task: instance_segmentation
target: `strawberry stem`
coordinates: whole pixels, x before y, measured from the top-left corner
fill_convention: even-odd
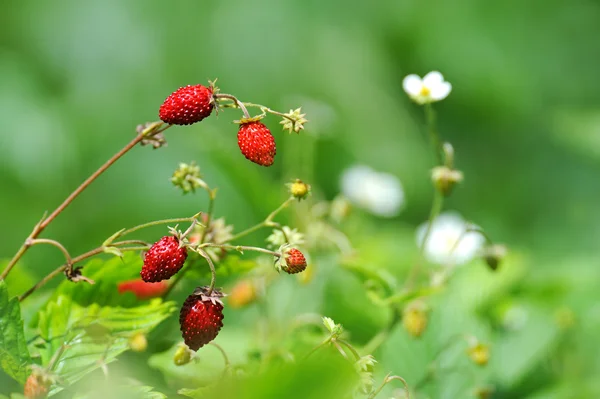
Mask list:
[[[0,276],[0,280],[4,280],[16,264],[31,246],[32,240],[36,239],[51,222],[63,211],[88,187],[103,173],[118,160],[143,140],[150,135],[156,135],[168,129],[171,125],[168,125],[163,128],[158,128],[158,124],[150,134],[146,131],[141,132],[130,142],[107,161],[66,198],[49,216],[44,218],[38,223],[14,256],[7,265]]]
[[[217,99],[228,99],[233,101],[237,106],[237,107],[241,109],[244,115],[244,118],[249,119],[250,115],[245,105],[239,100],[234,96],[230,94],[218,93],[213,96]]]
[[[68,265],[66,263],[51,272],[19,297],[19,301],[21,302],[38,289],[42,287],[56,276],[62,274],[67,269]],[[124,241],[112,243],[111,246],[119,247],[122,246],[136,244],[141,244],[144,246],[138,246],[121,248],[121,251],[134,251],[148,248],[149,246],[147,242],[136,240],[128,240]],[[104,253],[104,246],[101,246],[71,259],[71,263],[72,265],[96,255]]]

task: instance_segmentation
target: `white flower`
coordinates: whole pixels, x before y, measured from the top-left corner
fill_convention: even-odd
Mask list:
[[[484,243],[484,238],[480,233],[471,231],[465,232],[467,228],[467,224],[458,213],[451,212],[447,212],[438,216],[434,221],[431,227],[427,241],[424,248],[424,254],[429,261],[433,263],[445,265],[458,265],[463,264],[475,257]],[[428,226],[428,221],[418,227],[416,236],[418,245],[422,245]]]
[[[430,72],[422,79],[417,75],[413,74],[406,76],[403,81],[403,88],[404,90],[412,100],[419,104],[424,104],[439,101],[445,99],[450,94],[452,87],[450,83],[445,81],[441,73],[437,71]]]
[[[349,201],[357,206],[367,210],[376,215],[384,217],[392,217],[397,215],[404,202],[404,192],[400,181],[394,176],[390,174],[377,172],[367,166],[361,165],[356,165],[344,171],[341,180],[342,191]]]
[[[277,248],[283,245],[288,244],[291,246],[301,246],[304,242],[304,234],[300,233],[296,228],[292,229],[287,226],[283,226],[283,232],[280,230],[273,230],[272,234],[267,237],[268,246],[271,248]],[[286,240],[286,236],[287,238],[289,241]]]

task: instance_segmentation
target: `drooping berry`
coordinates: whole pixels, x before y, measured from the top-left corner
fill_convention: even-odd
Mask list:
[[[144,258],[144,264],[140,274],[142,278],[145,282],[157,282],[168,279],[178,272],[183,266],[187,257],[187,248],[179,246],[179,240],[173,236],[164,236],[149,249]]]
[[[39,399],[46,398],[49,390],[49,382],[40,374],[33,372],[27,379],[24,386],[24,396],[28,399]]]
[[[208,287],[198,287],[192,295],[188,296],[183,305],[180,312],[180,327],[185,344],[192,350],[196,351],[203,346],[207,344],[216,337],[223,325],[223,305],[220,299],[223,295],[220,291],[214,290],[209,293]]]
[[[159,109],[159,118],[166,123],[178,125],[189,125],[200,121],[209,116],[214,108],[213,93],[213,89],[202,85],[189,85],[180,88],[167,97]]]
[[[302,252],[295,248],[291,248],[285,255],[285,264],[282,268],[286,273],[290,274],[294,274],[299,273],[305,270],[307,266],[307,263],[305,257]]]
[[[143,300],[161,296],[167,291],[168,287],[168,283],[164,281],[153,283],[146,282],[141,279],[136,279],[132,280],[124,281],[118,284],[118,291],[121,295],[126,292],[133,292],[138,299]]]
[[[250,122],[242,123],[239,128],[238,135],[238,145],[243,155],[249,160],[257,164],[264,166],[272,166],[276,152],[276,146],[274,138],[269,129],[262,123],[258,121],[252,121]]]

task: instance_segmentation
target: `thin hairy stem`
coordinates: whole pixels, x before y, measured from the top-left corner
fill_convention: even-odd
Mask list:
[[[336,339],[335,342],[339,342],[338,343],[343,345],[352,353],[356,360],[358,360],[362,357],[360,355],[354,347],[348,342],[344,340],[340,339]]]
[[[428,129],[429,138],[431,146],[437,161],[439,165],[442,165],[443,163],[442,149],[440,139],[436,127],[436,116],[435,112],[431,103],[427,103],[424,107],[425,112],[425,116]]]
[[[250,114],[249,114],[245,105],[239,100],[234,96],[230,94],[229,94],[218,93],[213,96],[218,99],[222,98],[227,99],[234,101],[237,106],[237,107],[241,109],[243,113],[245,118],[248,119],[250,118]]]
[[[406,399],[410,399],[410,392],[409,387],[405,379],[399,376],[393,375],[395,376],[390,376],[391,373],[388,373],[384,379],[382,384],[380,385],[378,389],[372,392],[368,397],[368,399],[374,399],[381,391],[387,384],[395,380],[401,381],[403,385],[405,391]]]
[[[28,243],[29,246],[33,246],[39,244],[46,244],[54,246],[60,250],[63,254],[65,258],[68,268],[72,268],[73,262],[71,257],[69,253],[65,247],[59,242],[54,240],[48,239],[31,239]]]
[[[308,358],[317,351],[325,346],[326,346],[332,341],[333,337],[331,336],[330,336],[320,344],[315,347],[303,357],[306,359]]]
[[[140,133],[130,142],[107,161],[89,177],[76,189],[47,217],[43,219],[40,223],[36,225],[34,229],[8,264],[0,276],[0,280],[5,279],[15,265],[29,248],[28,242],[33,239],[37,238],[50,223],[63,211],[88,187],[103,173],[109,168],[118,160],[144,139],[148,135],[144,133]],[[171,126],[169,125],[160,131],[164,131]]]
[[[246,246],[240,246],[224,244],[205,243],[198,246],[198,248],[204,248],[209,247],[225,249],[234,250],[240,252],[246,251],[251,251],[265,253],[277,257],[281,257],[281,253],[273,251],[258,247]]]
[[[202,248],[198,247],[194,250],[199,254],[206,259],[206,260],[209,265],[211,273],[211,281],[208,292],[207,291],[207,296],[211,295],[214,289],[216,281],[216,272],[214,264],[212,260],[208,254],[202,249]]]
[[[278,223],[273,222],[273,219],[294,200],[294,197],[288,197],[281,205],[268,215],[266,219],[260,223],[245,230],[233,236],[229,241],[234,241],[252,233],[264,227],[275,227],[282,228]],[[284,232],[284,237],[286,237],[286,241],[288,240]]]
[[[213,342],[210,342],[209,345],[213,346],[218,349],[222,356],[224,360],[226,369],[227,368],[230,367],[231,364],[227,355],[225,351],[222,346]]]
[[[131,228],[123,231],[117,237],[122,237],[129,234],[142,229],[159,225],[169,224],[173,224],[189,222],[193,222],[195,218],[195,217],[180,218],[166,219],[145,223]]]
[[[34,292],[43,286],[55,277],[63,273],[69,265],[65,263],[51,272],[24,293],[17,299],[21,302]],[[121,246],[135,244],[143,244],[143,246],[121,248],[122,251],[131,251],[147,249],[148,248],[148,244],[142,241],[134,240],[128,240],[126,241],[116,242],[110,245],[115,246]],[[99,254],[104,253],[104,247],[99,247],[71,259],[72,264],[79,262]]]

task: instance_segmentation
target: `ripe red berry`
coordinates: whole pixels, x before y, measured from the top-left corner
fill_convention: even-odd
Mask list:
[[[262,123],[258,121],[254,121],[241,124],[238,133],[238,145],[243,155],[249,160],[263,166],[268,166],[272,165],[276,154],[276,147],[274,138],[268,128]]]
[[[28,378],[25,383],[24,388],[24,396],[28,399],[38,399],[45,398],[48,393],[49,383],[40,375],[34,372]]]
[[[189,125],[200,121],[209,116],[214,108],[214,102],[212,98],[213,93],[212,89],[201,85],[190,85],[180,88],[167,97],[161,106],[159,112],[160,119],[166,123],[178,125]]]
[[[223,305],[220,299],[223,295],[220,291],[213,290],[209,296],[207,287],[197,288],[192,295],[188,296],[183,305],[180,312],[180,327],[185,344],[191,349],[195,351],[212,341],[216,337],[223,325]]]
[[[299,273],[305,270],[307,266],[306,260],[303,254],[297,248],[291,248],[285,255],[285,266],[281,268],[288,274],[294,274]]]
[[[145,282],[157,282],[168,279],[178,272],[183,266],[187,257],[187,251],[186,247],[179,247],[179,240],[173,236],[164,236],[147,251],[144,259],[144,263],[140,275]]]
[[[167,291],[168,287],[168,283],[165,281],[157,282],[155,283],[145,282],[141,279],[136,279],[132,280],[124,281],[118,284],[118,292],[122,294],[126,292],[133,292],[137,298],[143,300],[161,296]]]

